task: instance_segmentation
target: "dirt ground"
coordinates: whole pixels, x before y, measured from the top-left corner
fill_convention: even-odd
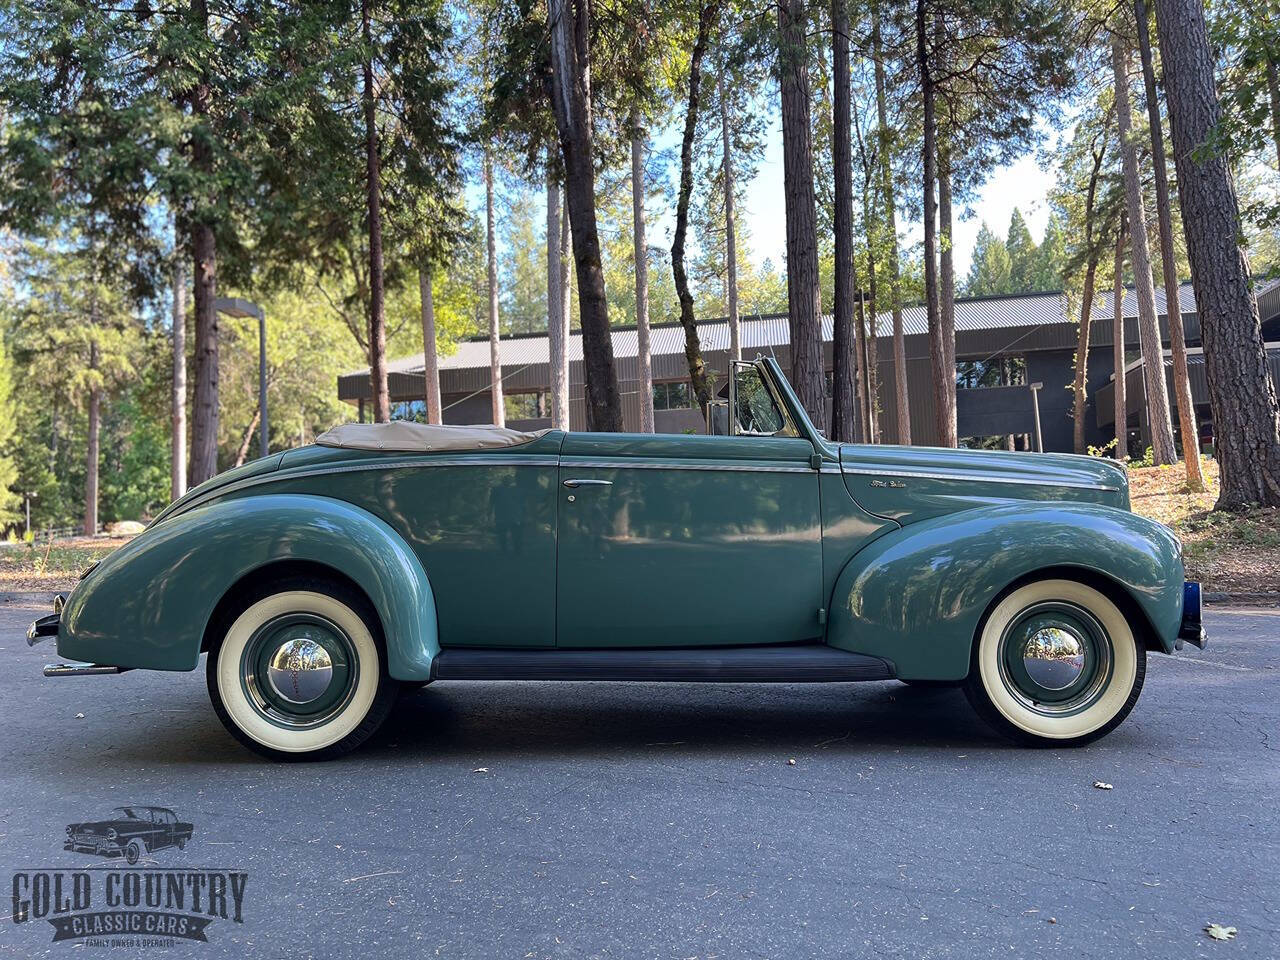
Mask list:
[[[1202,494],[1193,494],[1187,491],[1184,472],[1181,466],[1134,468],[1129,470],[1132,510],[1170,526],[1182,540],[1188,578],[1201,580],[1206,590],[1230,593],[1280,592],[1280,509],[1260,508],[1240,513],[1213,513],[1212,508],[1218,493],[1218,464],[1208,459],[1202,461],[1209,490]]]

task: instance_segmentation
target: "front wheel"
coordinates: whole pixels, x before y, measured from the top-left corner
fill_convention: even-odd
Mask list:
[[[1146,654],[1120,608],[1101,592],[1077,581],[1055,579],[1032,582],[1013,590],[994,607],[984,624],[974,648],[972,667],[963,689],[977,712],[998,731],[1017,741],[1033,745],[1075,746],[1090,742],[1113,730],[1131,711],[1141,691],[1145,676]]]
[[[398,683],[388,675],[379,621],[366,599],[343,585],[313,578],[300,578],[268,584],[250,596],[208,653],[207,684],[215,711],[230,732],[251,750],[273,759],[327,759],[349,752],[369,738],[388,715],[398,690]]]
[[[137,839],[129,841],[125,851],[125,857],[128,864],[133,865],[137,864],[141,858],[143,851],[143,847]]]

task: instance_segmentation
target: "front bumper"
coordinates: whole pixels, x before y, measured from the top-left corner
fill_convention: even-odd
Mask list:
[[[1189,643],[1201,649],[1206,648],[1207,638],[1202,622],[1202,593],[1200,583],[1193,581],[1184,582],[1183,611],[1182,618],[1175,646],[1180,649],[1184,643]]]

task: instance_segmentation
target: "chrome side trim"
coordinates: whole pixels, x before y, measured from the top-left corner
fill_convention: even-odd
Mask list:
[[[734,464],[716,463],[682,463],[635,458],[578,458],[570,454],[561,459],[561,467],[567,468],[635,469],[778,473],[799,473],[814,474],[818,473],[806,464],[786,465],[774,465],[751,463]]]
[[[1072,480],[1068,480],[1045,477],[1012,477],[999,474],[977,473],[950,473],[861,468],[842,465],[842,472],[851,474],[884,477],[906,477],[924,479],[988,482],[1023,485],[1046,486],[1055,486],[1118,492],[1120,488],[1112,485]]]
[[[182,509],[163,518],[164,522],[225,495],[260,485],[316,476],[362,471],[474,466],[521,466],[556,467],[559,461],[553,457],[522,457],[510,455],[488,455],[484,456],[437,457],[432,459],[408,458],[337,465],[290,471],[277,471],[235,482],[215,489],[183,505]]]
[[[824,461],[820,469],[820,473],[825,474],[841,474],[844,472],[839,464],[828,461]]]

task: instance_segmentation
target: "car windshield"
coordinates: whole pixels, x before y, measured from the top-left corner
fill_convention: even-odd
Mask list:
[[[113,819],[145,819],[136,808],[126,807],[121,807],[112,809]]]

